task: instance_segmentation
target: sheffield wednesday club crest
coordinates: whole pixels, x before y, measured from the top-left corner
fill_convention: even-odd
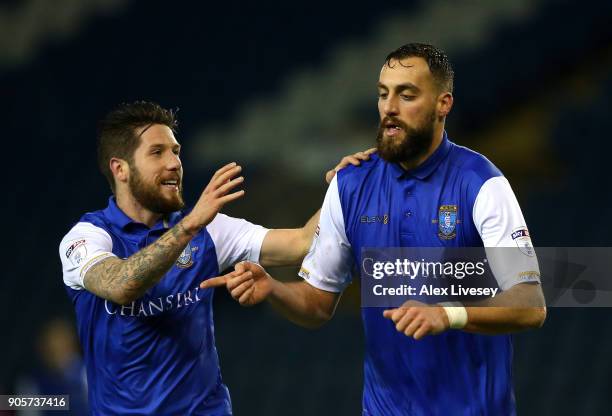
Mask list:
[[[439,238],[446,240],[452,239],[456,237],[457,209],[457,205],[443,205],[439,207],[438,220],[439,230],[438,234]]]
[[[189,242],[178,258],[176,262],[177,267],[182,268],[186,268],[190,267],[193,263],[192,256],[192,249],[190,244]]]

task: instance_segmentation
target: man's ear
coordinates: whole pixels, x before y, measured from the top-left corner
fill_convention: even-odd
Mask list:
[[[446,117],[450,113],[453,103],[453,97],[450,92],[446,92],[439,95],[437,103],[437,113],[439,117]]]
[[[109,164],[110,169],[116,181],[117,182],[121,182],[126,183],[129,178],[129,165],[126,160],[113,157],[110,159]]]

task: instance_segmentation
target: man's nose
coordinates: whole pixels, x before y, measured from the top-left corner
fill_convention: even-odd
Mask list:
[[[399,113],[398,105],[398,101],[396,97],[390,96],[385,102],[383,108],[385,115],[391,116],[398,115]]]
[[[182,164],[180,159],[179,156],[173,153],[169,158],[167,162],[167,168],[170,170],[177,170],[181,168]]]

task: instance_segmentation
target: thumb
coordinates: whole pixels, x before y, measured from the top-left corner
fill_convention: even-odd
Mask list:
[[[246,261],[241,261],[235,265],[235,270],[236,274],[241,274],[248,270],[249,268]]]

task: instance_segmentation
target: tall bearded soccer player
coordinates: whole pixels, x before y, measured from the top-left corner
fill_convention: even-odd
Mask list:
[[[181,147],[173,135],[176,124],[173,112],[147,101],[121,105],[101,122],[98,140],[98,156],[100,168],[107,178],[114,194],[105,209],[84,215],[62,240],[59,251],[63,267],[63,280],[76,311],[78,330],[86,362],[90,405],[94,415],[230,415],[231,405],[228,390],[222,382],[214,339],[212,311],[212,290],[202,290],[197,285],[203,278],[210,277],[241,260],[259,261],[264,265],[300,264],[310,245],[318,214],[301,229],[272,230],[217,213],[224,205],[241,197],[244,192],[235,190],[243,181],[240,166],[230,163],[217,171],[193,208],[185,211],[182,193],[183,171],[179,155]],[[336,169],[368,159],[368,151],[344,158]]]
[[[389,54],[383,65],[378,83],[380,124],[378,135],[378,154],[360,167],[340,170],[330,185],[321,210],[320,231],[303,263],[300,274],[304,281],[284,284],[271,278],[261,267],[247,262],[239,264],[230,274],[203,282],[202,287],[224,284],[241,304],[250,305],[266,299],[292,321],[305,326],[316,327],[332,317],[340,294],[349,283],[354,262],[360,265],[363,247],[516,247],[513,238],[517,233],[528,238],[526,224],[511,187],[499,170],[481,155],[451,142],[444,129],[445,119],[452,107],[453,72],[445,54],[431,45],[407,44]],[[363,414],[380,416],[403,415],[515,415],[515,406],[511,375],[512,348],[509,333],[542,325],[546,315],[536,256],[528,258],[523,269],[489,258],[496,282],[503,292],[485,304],[490,308],[471,306],[427,306],[412,300],[395,309],[361,308],[366,340],[364,373]],[[456,217],[453,234],[444,234],[441,224],[434,222],[445,206],[453,206]],[[388,223],[363,224],[359,218],[388,212]],[[531,307],[509,307],[513,305],[527,305]]]

